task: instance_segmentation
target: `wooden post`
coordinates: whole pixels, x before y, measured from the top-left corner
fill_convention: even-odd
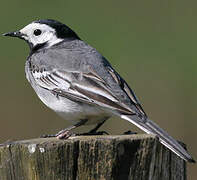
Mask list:
[[[72,137],[66,140],[58,140],[55,138],[43,138],[20,141],[5,143],[0,145],[0,179],[3,180],[186,180],[186,163],[181,159],[162,145],[155,136],[149,135],[122,135],[120,136],[84,136]]]

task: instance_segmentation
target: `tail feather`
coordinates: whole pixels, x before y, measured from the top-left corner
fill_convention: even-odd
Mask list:
[[[195,161],[183,147],[173,138],[166,132],[162,129],[156,124],[152,121],[148,119],[145,121],[144,122],[140,121],[136,118],[132,116],[132,117],[125,115],[121,115],[121,119],[122,118],[132,123],[144,131],[149,134],[153,134],[158,136],[161,143],[172,151],[183,159],[189,162],[193,162],[194,163]]]

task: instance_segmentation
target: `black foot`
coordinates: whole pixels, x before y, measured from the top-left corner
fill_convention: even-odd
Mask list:
[[[97,135],[108,135],[110,134],[105,131],[91,132],[92,131],[85,133],[80,133],[75,135],[78,136],[84,136]]]
[[[127,135],[138,134],[135,132],[133,132],[129,130],[129,131],[124,132],[123,135]]]

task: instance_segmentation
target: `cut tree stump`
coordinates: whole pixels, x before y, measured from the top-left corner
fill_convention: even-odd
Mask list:
[[[163,146],[158,140],[158,138],[152,135],[122,135],[118,136],[84,136],[72,137],[66,140],[58,140],[55,138],[43,138],[12,142],[8,142],[0,145],[0,180],[106,180],[182,180],[186,180],[186,163],[180,158]]]

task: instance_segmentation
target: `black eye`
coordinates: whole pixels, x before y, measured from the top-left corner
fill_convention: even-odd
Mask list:
[[[35,31],[34,29],[34,34],[35,36],[39,36],[42,32],[40,29],[36,29]]]

